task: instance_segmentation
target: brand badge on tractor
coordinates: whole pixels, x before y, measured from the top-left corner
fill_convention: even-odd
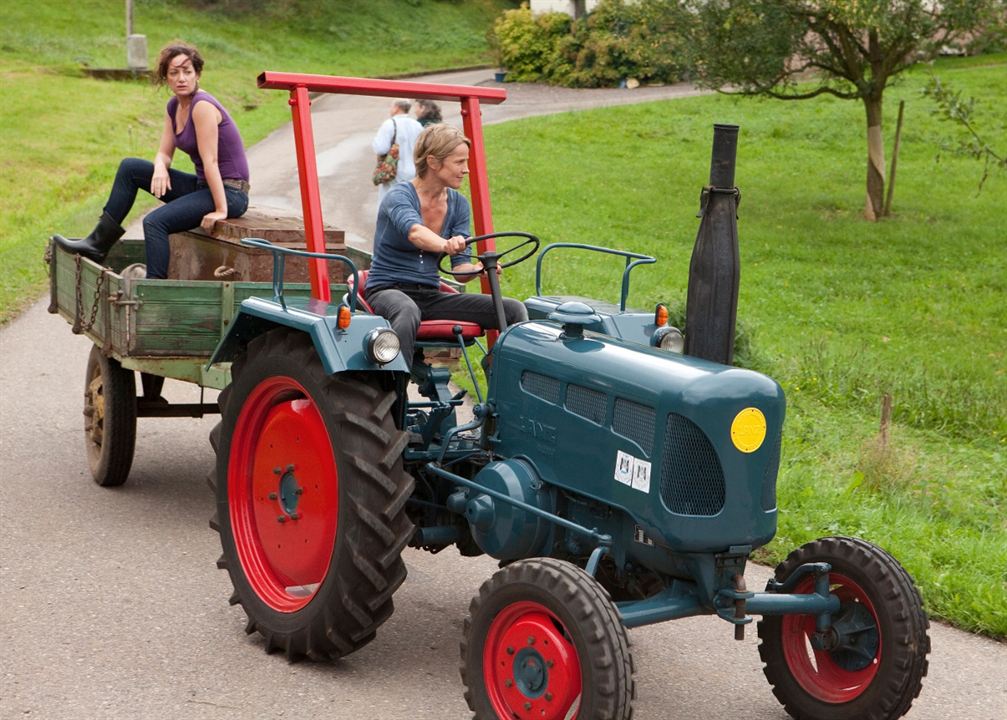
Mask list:
[[[736,448],[743,453],[752,453],[760,448],[766,436],[767,424],[764,414],[758,409],[753,407],[748,407],[739,412],[735,417],[731,426],[731,439]]]

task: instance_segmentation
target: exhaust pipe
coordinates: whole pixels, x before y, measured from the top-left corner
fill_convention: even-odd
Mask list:
[[[685,333],[685,354],[729,365],[733,360],[733,355],[740,270],[737,224],[737,211],[740,194],[734,183],[739,126],[715,124],[709,184],[702,189],[700,210],[697,215],[701,220],[690,264],[687,297]]]

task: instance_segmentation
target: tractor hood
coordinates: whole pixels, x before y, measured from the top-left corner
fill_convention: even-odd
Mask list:
[[[527,456],[543,479],[577,493],[624,509],[648,537],[658,538],[678,550],[721,550],[730,545],[761,545],[775,534],[775,486],[785,405],[783,391],[777,383],[764,375],[613,338],[544,321],[523,323],[504,332],[496,346],[490,397],[498,416],[493,439],[503,457]]]

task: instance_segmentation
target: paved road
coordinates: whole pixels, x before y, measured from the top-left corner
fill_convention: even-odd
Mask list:
[[[90,344],[39,303],[0,332],[0,627],[0,718],[237,720],[300,717],[364,720],[439,720],[468,717],[457,668],[461,623],[472,595],[496,567],[486,559],[462,559],[450,550],[436,556],[407,550],[408,579],[396,597],[397,611],[369,647],[333,665],[289,664],[280,656],[265,656],[259,636],[245,636],[243,612],[225,603],[231,589],[225,573],[214,568],[220,542],[207,524],[213,502],[204,479],[214,459],[206,439],[215,419],[143,419],[139,426],[137,456],[129,483],[118,490],[104,490],[91,483],[83,455],[81,414],[84,367]],[[698,717],[785,720],[762,675],[754,637],[737,644],[729,625],[710,618],[695,618],[631,631],[638,682],[637,715],[642,720]],[[1007,647],[935,624],[930,674],[909,720],[999,720],[1007,706]],[[383,115],[384,102],[361,108],[331,109],[320,101],[316,133],[332,141],[333,172],[358,155],[369,173],[370,151],[356,152],[347,138],[366,139]],[[272,187],[277,197],[290,197],[290,186],[281,192],[284,171],[266,149],[273,142],[281,155],[290,151],[289,131],[280,131],[253,151],[257,192]],[[194,402],[199,396],[194,386],[169,381],[165,391],[173,401]],[[555,95],[555,110],[577,107],[562,91],[536,90],[538,97]],[[763,585],[769,571],[755,566],[748,573],[749,586]],[[369,214],[365,200],[354,223]],[[327,210],[329,222],[344,224]]]

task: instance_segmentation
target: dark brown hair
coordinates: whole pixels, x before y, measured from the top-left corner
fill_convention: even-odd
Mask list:
[[[196,47],[182,41],[173,41],[161,50],[158,58],[155,79],[158,84],[166,83],[168,68],[171,60],[179,55],[184,55],[189,58],[197,75],[201,75],[204,64],[203,59]]]

